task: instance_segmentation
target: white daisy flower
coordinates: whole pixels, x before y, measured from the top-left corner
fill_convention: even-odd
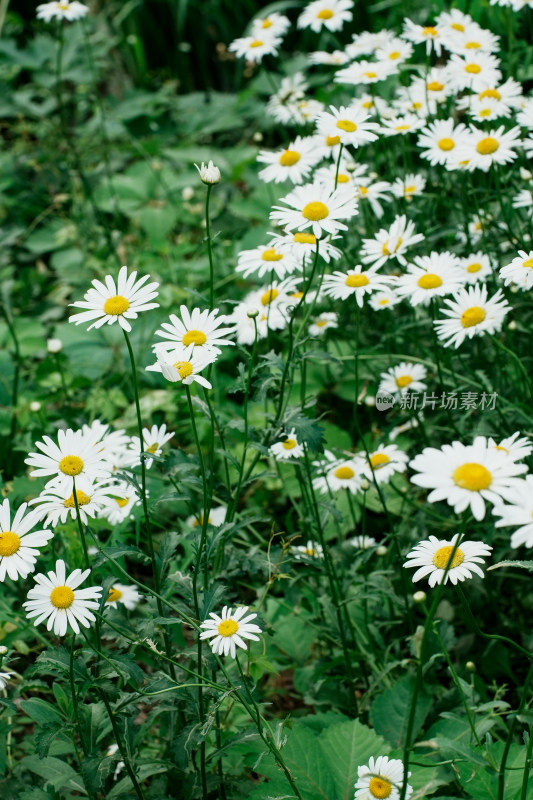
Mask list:
[[[513,533],[511,539],[511,548],[517,548],[523,545],[527,547],[533,547],[533,475],[528,473],[523,480],[517,481],[516,485],[507,491],[504,496],[508,504],[504,504],[500,501],[493,506],[492,513],[501,518],[495,523],[496,527],[506,527],[513,526],[517,528]]]
[[[518,250],[519,255],[512,260],[511,263],[504,266],[499,270],[500,277],[504,279],[506,287],[511,284],[518,286],[524,291],[533,287],[533,251],[526,252],[525,250]]]
[[[516,461],[529,457],[533,451],[533,447],[527,437],[521,437],[519,430],[511,436],[505,438],[498,443],[493,438],[489,438],[489,445],[500,451],[504,452],[511,460]]]
[[[46,575],[40,573],[33,577],[37,585],[28,592],[28,600],[22,604],[26,610],[28,619],[36,618],[34,623],[35,627],[47,619],[47,631],[53,630],[55,635],[62,636],[66,635],[69,624],[75,633],[80,633],[79,622],[83,627],[90,628],[90,621],[96,621],[91,609],[98,609],[102,587],[95,586],[83,589],[76,588],[90,575],[91,569],[83,571],[76,569],[67,578],[64,560],[57,560],[55,572],[51,571]]]
[[[454,90],[459,91],[466,89],[478,93],[491,86],[498,84],[503,76],[499,68],[500,60],[493,55],[483,52],[470,52],[461,56],[452,54],[447,65],[448,74]]]
[[[260,278],[274,274],[281,280],[286,276],[302,269],[302,261],[296,255],[294,248],[282,237],[277,237],[277,241],[248,250],[241,251],[238,256],[238,263],[235,269],[236,273],[241,273],[246,278],[253,274]]]
[[[375,267],[380,267],[387,261],[394,258],[404,266],[408,263],[404,255],[408,248],[421,241],[425,238],[423,234],[414,234],[414,223],[403,215],[396,217],[389,229],[380,229],[373,239],[363,239],[362,249],[363,255],[362,260],[364,264],[372,263]]]
[[[407,89],[407,94],[411,96],[414,101],[419,101],[420,105],[413,108],[412,110],[423,116],[427,116],[428,112],[432,114],[436,114],[439,105],[446,102],[449,96],[454,94],[453,86],[449,78],[448,70],[444,67],[432,67],[426,75],[418,77],[416,75]]]
[[[31,500],[29,504],[36,506],[35,512],[44,523],[53,527],[66,522],[68,518],[76,520],[76,512],[73,488],[69,495],[61,489],[61,485],[55,487],[53,482],[49,482],[46,489],[38,497]],[[106,482],[93,484],[88,492],[76,488],[76,495],[81,519],[83,524],[88,524],[88,518],[95,518],[103,508],[109,504],[109,486]]]
[[[199,373],[217,360],[218,355],[218,349],[208,350],[204,348],[180,348],[175,346],[173,350],[168,349],[167,343],[154,347],[154,353],[157,359],[156,363],[147,367],[147,371],[161,372],[166,379],[171,382],[180,382],[187,386],[195,382],[208,389],[212,388],[211,383]]]
[[[285,148],[274,152],[262,150],[257,154],[257,162],[269,165],[258,173],[258,177],[266,183],[273,182],[279,183],[288,180],[295,184],[301,184],[321,158],[317,153],[313,137],[298,137]]]
[[[457,441],[445,445],[440,449],[430,447],[426,448],[412,460],[409,466],[418,473],[411,477],[411,482],[425,488],[432,489],[426,500],[433,502],[444,500],[454,508],[455,513],[460,513],[469,507],[476,520],[482,520],[485,515],[485,499],[493,504],[500,503],[506,491],[517,483],[517,476],[527,471],[527,465],[517,464],[504,452],[496,450],[484,436],[477,436],[472,445],[465,445]]]
[[[410,43],[399,37],[393,36],[386,41],[379,47],[375,51],[376,60],[379,62],[384,61],[390,61],[396,64],[401,64],[411,57],[413,53],[413,48]]]
[[[316,51],[308,54],[309,62],[314,65],[340,66],[346,64],[350,59],[349,55],[344,51],[336,50],[332,52],[322,51]]]
[[[407,113],[400,116],[394,116],[389,119],[382,119],[380,131],[385,136],[391,136],[404,135],[415,132],[425,125],[425,119],[414,114]]]
[[[314,0],[307,5],[298,18],[297,23],[297,28],[309,28],[318,34],[324,28],[333,32],[341,30],[345,23],[352,21],[352,16],[353,0]]]
[[[463,144],[458,146],[455,156],[458,161],[464,164],[465,168],[470,171],[477,169],[488,171],[493,164],[506,164],[514,160],[517,156],[515,149],[521,144],[520,137],[520,128],[514,127],[506,133],[503,126],[489,131],[477,129],[472,126],[469,139]]]
[[[377,545],[376,539],[370,536],[366,535],[359,535],[347,540],[347,543],[354,547],[359,549],[366,550],[371,548]]]
[[[110,590],[105,604],[116,608],[118,603],[123,603],[127,610],[134,610],[142,598],[138,591],[136,585],[124,585],[120,583],[114,583]]]
[[[119,524],[129,517],[134,507],[140,504],[141,500],[135,489],[130,483],[118,482],[108,487],[108,504],[103,507],[98,514],[99,518],[105,518],[110,525],[114,526]]]
[[[222,506],[217,506],[210,509],[208,519],[208,524],[218,528],[225,522],[227,511],[227,506],[221,505]],[[199,514],[198,516],[192,515],[187,518],[186,525],[190,527],[201,527],[203,524],[203,514]]]
[[[296,560],[306,560],[307,558],[318,559],[323,559],[323,549],[321,545],[310,540],[309,539],[305,545],[292,545],[292,551]]]
[[[383,216],[384,211],[380,201],[390,202],[392,198],[390,195],[392,186],[388,181],[373,181],[371,177],[362,177],[355,179],[356,196],[360,200],[364,200],[368,202],[375,216],[379,219]]]
[[[379,62],[375,61],[362,60],[353,63],[346,67],[337,71],[334,78],[335,83],[350,85],[365,85],[374,84],[383,81],[393,74],[398,73],[398,67],[393,61],[389,60]]]
[[[12,675],[13,674],[9,673],[0,672],[0,690],[6,689],[5,688],[9,679],[11,679]]]
[[[276,221],[282,226],[288,229],[302,231],[310,227],[314,235],[318,238],[326,234],[334,235],[341,230],[347,230],[347,226],[339,220],[350,219],[358,213],[357,202],[351,189],[342,187],[333,190],[320,184],[315,183],[297,187],[289,194],[279,201],[289,207],[274,206],[270,214],[270,219]]]
[[[309,325],[308,330],[309,335],[313,337],[322,336],[328,328],[338,328],[338,315],[334,312],[323,312]]]
[[[273,237],[270,244],[276,250],[283,252],[287,251],[296,259],[299,265],[299,272],[302,264],[312,262],[316,254],[316,246],[317,238],[314,234],[307,232],[300,232],[298,231],[294,233],[288,232],[284,235],[276,234],[268,234]],[[328,240],[324,239],[320,240],[319,257],[324,259],[328,263],[332,260],[337,260],[342,257],[342,252],[330,242],[340,237],[328,237]]]
[[[65,0],[54,1],[56,2],[48,2],[37,6],[37,18],[49,22],[53,19],[71,21],[75,21],[84,17],[89,13],[89,7],[76,0],[69,1]]]
[[[412,306],[423,305],[429,305],[433,297],[439,297],[457,292],[463,285],[463,274],[458,266],[457,257],[447,251],[439,253],[434,251],[428,256],[420,256],[413,259],[414,263],[409,265],[405,274],[398,277],[395,286],[395,290],[400,297],[408,298]]]
[[[275,36],[282,36],[291,28],[291,22],[286,16],[276,12],[272,12],[266,16],[255,18],[252,22],[252,33],[256,35],[266,30]]]
[[[391,288],[386,291],[378,292],[370,296],[369,303],[373,310],[380,311],[391,308],[401,302],[399,295]]]
[[[369,454],[369,458],[367,461],[365,453],[360,453],[361,463],[361,475],[371,482],[376,480],[379,484],[388,482],[395,472],[405,472],[409,459],[408,455],[394,444],[384,446],[381,446]]]
[[[236,658],[236,645],[242,649],[247,650],[245,639],[259,641],[257,634],[262,632],[259,626],[250,622],[258,616],[254,613],[245,616],[249,607],[236,607],[234,614],[231,607],[224,606],[221,617],[210,611],[211,618],[201,623],[200,627],[205,629],[200,635],[200,640],[211,639],[209,643],[214,654],[225,655],[230,654],[232,658]]]
[[[69,321],[78,325],[94,320],[87,330],[94,327],[98,328],[105,324],[112,324],[117,321],[123,330],[130,332],[132,328],[127,319],[136,319],[139,313],[158,307],[158,303],[151,302],[158,294],[156,290],[159,284],[154,282],[145,285],[151,276],[146,275],[136,282],[137,272],[132,272],[128,277],[128,268],[124,265],[119,272],[117,284],[109,274],[104,279],[104,283],[96,279],[92,281],[92,288],[85,293],[83,301],[77,301],[69,305],[87,310],[70,316]]]
[[[330,491],[338,491],[346,488],[351,494],[355,494],[360,490],[362,477],[361,472],[363,464],[362,460],[358,456],[348,459],[339,459],[327,450],[324,455],[328,464],[323,461],[313,462],[313,466],[317,467],[321,471],[321,475],[313,479],[313,487],[324,494]]]
[[[285,310],[289,302],[288,295],[276,295],[277,289],[269,289],[265,291],[262,289],[249,293],[245,299],[235,307],[230,319],[236,326],[237,343],[251,346],[254,342],[255,338],[262,339],[268,335],[269,330],[282,330],[288,323],[288,316]]]
[[[404,765],[400,759],[390,759],[386,756],[380,756],[375,759],[371,757],[367,766],[358,766],[358,779],[355,785],[355,800],[376,800],[380,798],[387,798],[387,800],[399,800],[404,777]],[[407,784],[405,798],[409,798],[413,790],[411,786]],[[412,774],[408,771],[407,778]]]
[[[427,390],[427,384],[423,383],[427,375],[427,369],[422,365],[403,361],[399,364],[389,369],[381,374],[378,393],[385,392],[399,397],[404,396],[408,391],[421,392]]]
[[[421,130],[417,142],[417,146],[424,150],[420,154],[422,158],[428,160],[432,166],[439,164],[449,166],[453,154],[458,144],[464,144],[465,140],[470,136],[469,132],[465,125],[461,123],[455,125],[454,120],[450,118],[445,120],[434,120],[426,127]]]
[[[408,200],[410,200],[415,196],[423,194],[426,184],[426,180],[423,176],[412,173],[407,173],[404,178],[396,178],[391,187],[391,191],[394,196]]]
[[[374,291],[382,291],[388,288],[394,280],[394,276],[379,274],[377,265],[372,267],[363,272],[362,265],[357,265],[346,273],[337,270],[331,275],[326,275],[323,284],[323,294],[332,298],[344,300],[353,295],[358,305],[362,309],[364,302],[364,297]]]
[[[286,435],[285,440],[274,443],[270,448],[270,453],[278,460],[286,460],[294,458],[301,458],[304,454],[304,446],[299,443],[294,428]]]
[[[214,164],[212,160],[209,160],[207,167],[202,161],[200,166],[195,163],[194,165],[198,172],[202,182],[207,185],[214,185],[220,182],[221,178],[220,169]]]
[[[485,281],[493,272],[489,256],[480,251],[478,251],[458,260],[459,267],[463,273],[463,280],[467,283],[474,283]]]
[[[67,429],[58,431],[58,440],[57,445],[49,436],[43,436],[43,442],[36,442],[35,445],[42,453],[32,453],[25,459],[25,463],[36,468],[31,471],[29,476],[36,477],[54,476],[44,487],[48,488],[53,484],[54,489],[59,489],[67,497],[73,490],[75,480],[76,488],[89,494],[93,484],[96,480],[110,477],[110,470],[99,451],[95,436],[78,430]]]
[[[490,97],[486,97],[480,100],[478,96],[465,96],[461,102],[461,108],[464,108],[469,116],[477,122],[485,122],[510,117],[512,113],[512,109],[508,106]]]
[[[499,289],[491,298],[487,298],[487,286],[478,284],[459,290],[453,298],[443,301],[449,307],[441,311],[448,319],[434,321],[438,337],[446,347],[454,345],[456,349],[463,343],[466,338],[470,339],[477,335],[485,333],[495,333],[501,329],[504,318],[510,307]]]
[[[44,547],[53,536],[53,532],[48,530],[29,531],[37,525],[41,519],[40,515],[33,510],[26,513],[29,504],[24,503],[18,508],[12,520],[9,500],[5,498],[0,508],[0,582],[4,582],[7,574],[14,582],[20,576],[25,579],[35,568],[36,558],[40,553],[40,548]]]
[[[525,208],[529,216],[533,216],[533,192],[526,189],[522,189],[518,194],[514,195],[512,202],[513,208]]]
[[[415,23],[411,20],[405,17],[404,22],[404,29],[401,36],[414,44],[420,44],[425,43],[426,47],[426,54],[429,55],[433,49],[435,53],[439,58],[442,51],[442,42],[440,30],[436,25],[431,25],[423,26]]]
[[[151,429],[147,428],[143,428],[143,439],[144,447],[143,452],[150,453],[157,456],[161,455],[163,446],[172,439],[175,433],[174,431],[167,432],[166,424],[159,426],[154,424]],[[140,464],[141,447],[141,443],[138,436],[132,436],[130,442],[129,446],[133,461],[133,464]],[[145,459],[146,468],[150,468],[154,459]]]
[[[379,138],[375,132],[379,130],[378,123],[367,121],[371,118],[365,111],[355,106],[342,106],[337,109],[335,106],[330,105],[330,111],[319,114],[316,120],[317,131],[322,137],[339,136],[342,145],[350,145],[356,148],[362,145],[375,141]]]
[[[265,55],[278,55],[278,48],[281,43],[281,39],[265,29],[260,32],[256,31],[249,36],[235,39],[229,46],[228,50],[235,53],[238,58],[243,58],[252,63],[260,63]]]
[[[407,568],[418,568],[414,575],[412,581],[416,582],[427,576],[430,587],[450,581],[454,586],[458,582],[473,577],[473,572],[484,578],[483,572],[479,564],[484,564],[484,558],[489,556],[492,549],[490,545],[472,541],[460,541],[461,534],[457,533],[451,541],[441,540],[434,536],[430,536],[428,540],[422,541],[407,555],[407,560],[403,566]]]
[[[229,323],[229,318],[224,315],[217,317],[218,308],[211,311],[195,308],[190,312],[184,304],[180,306],[181,319],[174,314],[169,315],[170,322],[164,322],[154,334],[168,341],[156,343],[153,348],[154,352],[169,352],[179,348],[186,350],[187,354],[210,352],[217,354],[221,352],[220,347],[235,344],[228,336],[235,332],[232,326],[220,328],[220,326]]]

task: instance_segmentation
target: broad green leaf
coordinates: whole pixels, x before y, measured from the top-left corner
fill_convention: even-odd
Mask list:
[[[382,693],[373,703],[370,710],[370,719],[377,733],[381,734],[393,747],[403,747],[406,738],[410,711],[415,683],[415,678],[411,676],[406,676],[401,679],[390,689]],[[414,741],[424,722],[432,703],[431,697],[422,688],[418,696],[411,739]]]
[[[335,724],[324,730],[321,734],[319,739],[325,762],[329,765],[329,769],[333,777],[335,788],[334,800],[352,800],[354,791],[354,785],[357,779],[357,768],[368,763],[370,756],[387,755],[390,749],[389,745],[371,729],[356,720],[351,720]]]
[[[24,713],[40,725],[47,725],[53,723],[63,724],[62,717],[57,710],[51,703],[39,698],[30,698],[32,699],[20,701],[20,706]]]
[[[505,567],[514,567],[523,568],[533,572],[533,561],[529,560],[528,561],[514,560],[506,560],[497,563],[488,567],[487,571],[493,570]]]
[[[83,783],[81,778],[70,765],[61,759],[49,756],[41,760],[36,754],[24,757],[21,762],[22,766],[41,777],[57,791],[64,788],[70,788],[83,787]]]

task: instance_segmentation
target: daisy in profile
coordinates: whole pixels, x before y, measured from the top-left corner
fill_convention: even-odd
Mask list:
[[[67,0],[59,0],[54,2],[48,2],[37,6],[37,18],[49,22],[53,19],[71,21],[75,21],[84,17],[89,13],[89,7],[76,0],[69,1]]]
[[[319,34],[324,28],[332,32],[341,30],[345,23],[352,21],[352,16],[353,0],[312,0],[306,7],[300,15],[297,21],[297,28],[309,28]]]
[[[346,273],[336,271],[331,275],[325,276],[323,284],[323,294],[336,299],[345,300],[351,296],[354,296],[358,306],[363,307],[365,295],[375,291],[382,291],[388,288],[394,281],[394,276],[381,275],[378,271],[378,267],[374,266],[364,271],[362,265],[357,265]]]
[[[489,256],[480,251],[478,251],[458,260],[458,265],[463,273],[463,279],[465,283],[473,284],[479,282],[484,282],[493,272]]]
[[[208,519],[208,524],[215,527],[219,527],[224,524],[227,512],[227,506],[222,505],[213,507],[210,509]],[[203,524],[203,514],[199,514],[198,516],[192,515],[187,518],[186,523],[189,527],[201,527]]]
[[[211,351],[194,348],[191,353],[191,348],[175,348],[171,350],[167,349],[166,345],[162,347],[158,345],[155,349],[156,363],[147,367],[147,371],[159,371],[167,380],[174,383],[179,382],[189,387],[195,381],[207,390],[212,388],[211,383],[199,373],[218,359],[218,353],[215,349]]]
[[[336,50],[330,53],[326,51],[316,51],[308,54],[310,64],[318,65],[339,66],[346,64],[350,60],[349,55],[345,52],[340,50]]]
[[[518,256],[513,259],[510,264],[503,266],[499,271],[500,277],[504,279],[506,287],[511,284],[518,286],[523,290],[527,290],[533,287],[533,251],[527,252],[523,250],[518,250]]]
[[[463,343],[466,338],[470,339],[477,335],[488,333],[492,334],[500,330],[506,314],[510,308],[500,289],[489,299],[485,284],[477,284],[458,291],[453,298],[443,302],[449,307],[441,311],[447,319],[434,321],[438,337],[446,348],[453,345],[456,349]]]
[[[386,392],[398,397],[403,396],[409,391],[418,392],[422,392],[427,389],[427,385],[424,381],[427,375],[427,369],[422,365],[409,362],[402,362],[396,366],[389,369],[381,374],[378,392]]]
[[[362,60],[354,62],[348,66],[337,71],[334,78],[335,83],[350,85],[364,85],[375,84],[384,80],[398,71],[398,67],[393,61],[389,60],[379,62],[375,61]]]
[[[457,292],[463,286],[463,277],[457,263],[457,259],[451,252],[431,252],[429,256],[420,256],[415,258],[413,264],[409,264],[406,273],[398,277],[395,286],[395,290],[400,297],[408,298],[412,306],[423,305],[429,305],[433,297],[438,297]]]
[[[423,176],[412,173],[408,173],[404,178],[396,178],[391,187],[391,192],[395,197],[410,200],[414,197],[422,195],[426,186],[426,180]]]
[[[371,757],[367,766],[358,766],[358,779],[355,785],[355,800],[375,800],[383,798],[390,800],[400,800],[400,794],[404,778],[404,765],[400,759],[390,759],[386,756],[380,756],[375,759]],[[412,787],[407,784],[405,795],[406,800],[412,793]],[[408,771],[407,778],[412,774]]]
[[[341,230],[347,230],[347,226],[340,220],[350,219],[358,213],[357,202],[350,188],[342,188],[332,189],[320,184],[315,183],[297,187],[280,201],[286,206],[274,206],[270,214],[270,219],[277,222],[282,226],[290,230],[303,231],[310,228],[315,237],[319,238],[327,234],[335,235]]]
[[[388,119],[382,119],[380,130],[382,134],[389,137],[393,136],[404,135],[415,132],[424,126],[425,119],[409,112],[402,115],[392,117]]]
[[[313,233],[297,231],[293,233],[289,231],[283,235],[272,233],[271,245],[275,250],[290,253],[297,261],[299,265],[298,272],[302,270],[302,264],[312,262],[316,254],[317,237]],[[319,257],[328,263],[332,260],[337,260],[342,257],[342,252],[332,244],[332,241],[340,237],[329,237],[320,241],[319,253]]]
[[[331,136],[339,136],[341,144],[357,147],[378,140],[377,132],[380,126],[376,123],[368,121],[370,116],[363,110],[356,106],[340,107],[330,106],[330,111],[319,114],[316,120],[317,132],[324,137]]]
[[[485,515],[485,500],[497,505],[508,490],[517,483],[517,477],[527,471],[527,465],[519,464],[508,458],[507,454],[492,447],[486,437],[477,435],[472,445],[465,445],[457,441],[445,445],[440,449],[430,447],[426,448],[410,462],[410,466],[417,474],[411,477],[411,482],[418,486],[432,490],[428,496],[428,502],[445,501],[454,508],[455,513],[460,513],[469,508],[476,520],[482,520]]]
[[[97,446],[96,436],[79,431],[68,430],[58,430],[57,445],[49,436],[43,436],[43,442],[36,442],[35,446],[42,452],[30,453],[24,462],[30,466],[35,467],[29,475],[33,477],[45,477],[52,476],[45,486],[46,489],[53,484],[54,489],[59,489],[67,498],[73,490],[75,479],[76,489],[90,493],[93,484],[96,480],[110,477],[110,470]]]
[[[493,506],[492,513],[500,519],[495,523],[496,527],[516,527],[511,538],[511,547],[515,549],[523,545],[529,548],[533,547],[533,475],[528,473],[523,480],[517,481],[516,485],[505,493],[506,505],[501,501]]]
[[[157,456],[161,456],[163,446],[172,439],[175,434],[173,431],[167,431],[166,424],[160,426],[154,425],[150,428],[143,428],[143,438],[144,448],[142,452],[149,453]],[[129,445],[133,464],[140,464],[141,448],[141,443],[138,436],[132,436]],[[150,468],[154,460],[146,458],[145,461],[146,468]]]
[[[323,559],[323,549],[321,545],[313,542],[312,540],[308,540],[306,545],[292,545],[292,550],[294,553],[296,560],[301,560],[310,558],[313,559]]]
[[[354,547],[359,549],[366,550],[371,548],[377,546],[377,542],[375,538],[367,535],[358,535],[348,540],[347,543]]]
[[[511,460],[516,461],[529,457],[533,451],[533,447],[530,441],[527,437],[521,437],[520,432],[516,431],[513,435],[497,442],[493,438],[489,438],[489,445],[500,451],[504,452]]]
[[[405,17],[404,22],[404,29],[402,33],[402,37],[416,45],[417,44],[426,44],[426,54],[429,55],[432,49],[439,58],[442,51],[442,40],[439,28],[435,25],[431,25],[423,26],[415,23],[411,20]]]
[[[361,470],[363,463],[358,456],[348,459],[338,459],[330,452],[326,450],[325,455],[326,462],[322,461],[313,462],[313,466],[317,467],[321,472],[320,476],[313,479],[313,487],[324,494],[330,491],[339,491],[346,488],[351,494],[355,494],[360,490],[362,477]]]
[[[235,39],[229,46],[228,50],[235,53],[238,58],[244,58],[247,62],[254,63],[260,63],[265,55],[278,55],[278,48],[282,40],[265,29],[261,31],[254,31],[252,35]]]
[[[392,198],[391,195],[391,184],[386,181],[375,181],[372,176],[366,177],[359,177],[354,180],[357,199],[368,202],[373,214],[379,219],[383,216],[384,212],[382,202],[390,202]]]
[[[457,149],[456,156],[458,161],[465,163],[465,168],[471,171],[478,169],[488,171],[493,164],[506,164],[512,162],[517,156],[516,148],[520,146],[520,128],[514,127],[506,133],[503,125],[497,129],[493,129],[489,131],[471,128],[470,135],[467,141]]]
[[[255,274],[259,278],[274,275],[281,280],[296,271],[302,271],[302,261],[297,255],[295,249],[291,246],[292,242],[288,241],[283,237],[278,236],[276,241],[265,246],[261,245],[253,249],[241,251],[238,257],[238,261],[235,271],[245,278]]]
[[[126,608],[128,610],[134,610],[141,600],[141,596],[137,590],[136,585],[127,586],[116,582],[109,590],[108,596],[106,600],[106,604],[116,608],[118,603],[122,603]]]
[[[492,547],[483,543],[471,541],[461,541],[461,534],[456,534],[451,541],[441,540],[434,536],[430,536],[428,540],[422,541],[407,555],[407,560],[403,567],[408,568],[418,568],[413,577],[413,583],[427,577],[430,587],[450,581],[454,586],[459,581],[472,578],[474,573],[484,578],[483,570],[478,564],[484,564],[484,559],[490,555]]]
[[[375,480],[379,483],[385,483],[389,481],[393,474],[397,472],[405,472],[409,459],[408,455],[403,451],[399,449],[397,445],[391,444],[392,445],[381,446],[369,454],[368,461],[365,453],[359,453],[362,462],[361,475],[371,482]]]
[[[258,34],[266,30],[275,36],[282,36],[291,28],[291,22],[286,16],[276,12],[274,12],[262,17],[257,17],[252,22],[252,34]]]
[[[28,619],[36,618],[34,622],[35,627],[47,619],[47,631],[53,630],[55,635],[62,636],[66,634],[69,625],[76,634],[80,632],[79,622],[85,628],[90,628],[90,622],[96,621],[92,610],[99,608],[102,587],[95,586],[83,589],[77,589],[87,578],[90,574],[90,569],[83,571],[76,569],[67,578],[64,560],[57,560],[55,572],[51,571],[46,575],[40,573],[33,577],[37,585],[28,592],[28,600],[22,604],[26,610]]]
[[[443,120],[434,120],[421,130],[416,144],[422,150],[421,157],[429,161],[432,166],[443,165],[449,169],[454,168],[454,153],[458,144],[463,144],[469,136],[469,132],[465,125],[461,123],[456,125],[453,118]]]
[[[89,289],[84,296],[84,300],[71,303],[70,306],[86,309],[82,312],[72,315],[68,321],[78,325],[94,320],[87,329],[98,328],[106,323],[110,325],[117,322],[124,331],[131,332],[131,326],[128,320],[136,319],[139,313],[158,307],[158,303],[151,302],[157,297],[158,283],[145,283],[151,278],[147,274],[137,281],[137,272],[132,272],[128,277],[128,268],[124,266],[120,269],[117,282],[109,275],[104,278],[104,283],[96,279],[92,281],[93,288]]]
[[[286,460],[294,458],[301,458],[304,454],[304,446],[299,443],[294,428],[286,435],[286,437],[283,441],[279,441],[270,446],[270,453],[278,460]]]
[[[236,646],[246,650],[247,646],[245,639],[259,641],[257,634],[262,632],[259,626],[250,622],[258,616],[254,613],[247,615],[248,606],[236,608],[234,613],[231,607],[224,606],[221,616],[210,611],[210,618],[201,623],[200,627],[205,629],[200,635],[201,640],[210,639],[209,643],[214,654],[236,657]]]
[[[321,157],[317,154],[313,136],[303,137],[299,136],[285,148],[274,152],[262,150],[258,153],[257,162],[268,165],[258,173],[259,178],[267,183],[272,182],[278,183],[288,180],[295,184],[302,184]]]
[[[35,568],[36,558],[40,553],[40,548],[44,547],[53,536],[53,532],[48,530],[37,530],[30,533],[31,529],[37,526],[41,518],[39,514],[33,510],[26,513],[28,504],[24,503],[18,508],[12,519],[9,499],[5,498],[0,508],[0,582],[4,582],[7,574],[14,582],[19,577],[26,578]]]
[[[377,292],[370,296],[369,303],[373,310],[378,311],[382,311],[386,309],[390,309],[402,301],[400,297],[391,287],[387,291]]]
[[[219,327],[227,324],[228,318],[224,315],[218,316],[218,308],[211,311],[195,308],[190,312],[184,304],[180,306],[181,319],[174,314],[170,314],[170,322],[162,323],[161,328],[154,333],[167,341],[157,343],[153,348],[155,352],[171,351],[183,347],[190,355],[193,351],[199,354],[208,352],[221,353],[220,347],[235,344],[228,336],[233,334],[233,326]]]
[[[65,523],[69,518],[76,520],[76,511],[73,488],[68,495],[52,482],[38,497],[30,500],[30,505],[36,505],[35,512],[45,524],[55,527],[60,523]],[[88,524],[89,518],[95,518],[110,501],[108,496],[109,492],[109,486],[107,482],[93,484],[87,492],[76,488],[76,496],[81,520],[84,525]]]
[[[9,673],[0,672],[0,690],[2,690],[6,688],[7,682],[11,679],[12,675],[13,674]]]
[[[334,312],[323,312],[315,319],[311,323],[308,328],[308,332],[310,336],[315,337],[321,336],[329,329],[338,327],[338,315]]]
[[[391,259],[395,259],[404,266],[407,264],[405,254],[409,247],[420,242],[425,238],[423,234],[414,232],[414,223],[404,215],[396,217],[389,229],[380,229],[373,239],[363,239],[362,251],[363,255],[362,260],[363,264],[373,264],[377,269]]]
[[[140,504],[141,500],[134,486],[128,483],[118,482],[108,488],[109,503],[100,510],[98,516],[107,520],[108,523],[113,526],[120,524],[130,516],[134,507]]]

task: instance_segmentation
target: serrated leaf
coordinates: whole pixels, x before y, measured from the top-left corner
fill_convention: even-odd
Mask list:
[[[504,567],[514,567],[523,568],[533,572],[533,561],[506,560],[497,563],[488,567],[487,571],[498,569]]]
[[[52,724],[41,727],[35,732],[34,736],[35,748],[39,758],[43,759],[48,755],[49,749],[52,742],[63,729],[63,723],[57,722]]]

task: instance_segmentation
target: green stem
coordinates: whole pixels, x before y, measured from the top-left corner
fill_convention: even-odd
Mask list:
[[[523,689],[517,714],[512,719],[501,760],[498,772],[498,800],[505,800],[505,771],[507,759],[509,754],[518,717],[522,712],[526,703],[529,685],[533,676],[533,662],[529,669]],[[527,757],[526,764],[527,766]]]
[[[458,584],[456,588],[464,608],[465,608],[469,620],[477,634],[483,638],[489,640],[500,641],[505,642],[527,657],[529,661],[533,661],[533,652],[529,651],[522,647],[512,640],[505,636],[496,634],[488,634],[483,632],[479,627],[471,610],[467,599],[460,586]]]
[[[6,324],[14,345],[14,369],[13,382],[11,396],[11,407],[12,405],[8,452],[5,465],[6,473],[6,477],[11,474],[12,462],[13,446],[15,442],[15,438],[17,421],[17,409],[21,359],[20,350],[18,339],[11,315],[7,308],[7,304],[2,303],[2,309]]]
[[[139,800],[145,800],[145,796],[139,783],[135,775],[131,762],[127,748],[122,741],[116,720],[115,714],[111,707],[105,691],[99,688],[98,691],[100,697],[106,708],[107,713],[112,726],[115,738],[117,744],[123,761],[134,788],[136,794]]]
[[[210,310],[213,310],[214,302],[214,270],[212,248],[212,243],[210,229],[210,219],[209,212],[210,196],[212,188],[212,184],[207,184],[206,201],[205,208],[206,235],[209,263],[210,277],[209,300],[209,306]]]
[[[531,759],[533,744],[533,735],[532,737],[533,729],[530,725],[529,735],[526,753],[521,789],[520,796],[520,800],[527,800],[528,788],[530,784],[529,778],[531,766]]]

